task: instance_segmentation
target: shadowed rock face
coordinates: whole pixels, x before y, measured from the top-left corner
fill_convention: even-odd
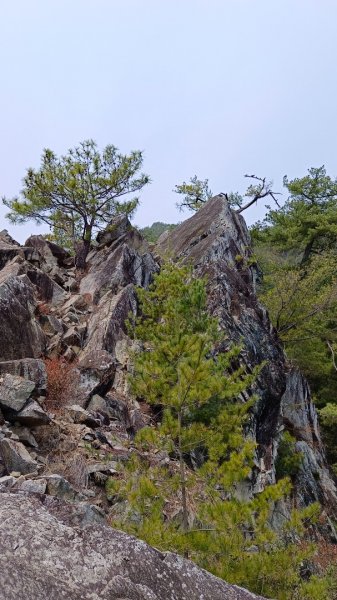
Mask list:
[[[0,522],[5,524],[2,528],[0,540],[1,583],[0,600],[43,600],[47,598],[61,600],[249,600],[261,598],[238,587],[229,585],[196,566],[191,562],[170,553],[162,553],[150,547],[143,542],[116,530],[94,523],[87,522],[86,513],[74,505],[66,504],[48,496],[1,492],[0,497]]]
[[[258,397],[249,427],[250,432],[258,443],[256,480],[253,484],[254,492],[263,489],[266,484],[275,481],[275,460],[280,432],[284,424],[295,435],[304,455],[303,469],[299,475],[297,483],[297,497],[302,505],[318,500],[331,509],[337,500],[336,489],[328,471],[317,424],[317,417],[307,383],[297,371],[289,369],[283,350],[265,309],[257,300],[255,286],[258,270],[252,259],[251,242],[244,218],[230,209],[224,197],[218,196],[213,198],[194,215],[158,241],[157,250],[161,256],[168,255],[192,264],[198,275],[206,276],[208,281],[208,302],[211,313],[217,316],[229,343],[235,341],[242,346],[241,358],[249,371],[256,365],[265,364],[252,390]],[[223,350],[227,351],[225,342]]]
[[[25,241],[25,246],[33,248],[39,252],[43,258],[43,265],[45,270],[49,270],[51,271],[53,267],[58,266],[63,266],[65,261],[70,258],[69,253],[61,247],[54,243],[47,240],[41,235],[32,235]]]
[[[25,276],[15,276],[15,274],[8,273],[8,277],[4,275],[4,271],[0,271],[0,361],[4,361],[25,358],[37,358],[42,355],[45,347],[45,338],[41,329],[34,315],[36,304],[33,287]]]
[[[0,270],[11,260],[17,256],[27,260],[38,260],[38,254],[33,247],[27,246],[23,247],[14,240],[13,240],[6,230],[0,231]]]
[[[331,513],[336,514],[336,489],[335,484],[330,475],[326,462],[324,449],[320,434],[317,413],[311,397],[309,385],[305,378],[295,369],[286,374],[286,389],[281,401],[281,415],[282,421],[296,439],[296,449],[303,454],[303,464],[298,474],[296,484],[296,494],[299,504],[307,505],[314,500],[318,500]]]

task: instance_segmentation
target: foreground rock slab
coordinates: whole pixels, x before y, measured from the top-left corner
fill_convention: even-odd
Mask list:
[[[0,600],[44,600],[48,598],[75,600],[255,600],[262,598],[237,587],[229,585],[196,566],[191,562],[170,553],[162,553],[150,547],[143,542],[121,532],[99,524],[89,524],[85,526],[79,521],[75,506],[63,503],[47,496],[32,496],[22,493],[10,493],[5,491],[0,493],[0,522],[5,523],[0,538],[0,553],[1,575]]]

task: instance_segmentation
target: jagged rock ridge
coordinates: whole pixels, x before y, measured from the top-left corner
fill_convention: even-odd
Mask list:
[[[104,484],[108,476],[113,476],[120,460],[125,460],[131,453],[130,441],[137,430],[149,422],[148,408],[128,396],[127,373],[129,366],[129,351],[133,343],[128,337],[125,322],[130,312],[137,313],[135,285],[147,286],[165,253],[193,263],[197,274],[208,276],[209,309],[219,317],[224,333],[223,352],[234,341],[243,344],[242,358],[248,370],[257,364],[266,363],[252,392],[259,396],[250,421],[250,433],[258,442],[255,471],[245,493],[252,494],[275,480],[275,463],[280,433],[284,424],[295,434],[304,457],[304,466],[297,479],[295,498],[301,506],[319,498],[328,513],[332,515],[336,501],[336,491],[326,465],[315,412],[307,385],[299,373],[288,368],[284,354],[264,308],[258,302],[255,294],[256,266],[252,264],[249,235],[243,219],[230,210],[224,198],[219,196],[212,199],[195,215],[159,240],[155,253],[151,253],[147,244],[125,218],[120,218],[98,236],[97,243],[88,256],[86,272],[81,277],[75,270],[72,258],[62,249],[39,236],[31,236],[22,248],[4,232],[0,232],[0,334],[4,342],[0,348],[0,459],[0,505],[8,506],[8,493],[12,499],[15,514],[16,498],[24,499],[43,531],[46,515],[41,513],[41,506],[52,507],[58,514],[67,510],[85,522],[101,521],[109,511],[109,500],[104,492]],[[55,358],[62,356],[73,366],[69,377],[64,380],[70,392],[63,418],[51,413],[46,401],[47,379],[44,357]],[[156,598],[157,591],[136,591],[127,583],[123,593],[132,598]],[[244,592],[224,588],[223,598],[245,598]],[[99,598],[97,588],[70,597]],[[67,532],[62,524],[58,547],[67,544]],[[16,537],[25,529],[17,513],[18,527]],[[43,588],[37,588],[39,594],[30,596],[43,599]],[[0,553],[6,554],[7,549],[0,540]],[[106,598],[122,598],[120,591]],[[214,583],[214,595],[205,597],[216,597],[218,583]],[[39,543],[48,545],[43,534]],[[39,505],[30,494],[38,494]],[[174,559],[179,572],[179,559]]]
[[[285,425],[296,438],[298,448],[303,454],[303,464],[295,483],[295,497],[301,507],[318,499],[330,514],[336,511],[336,487],[329,473],[325,458],[315,410],[307,383],[298,371],[289,366],[275,331],[271,324],[266,310],[259,302],[256,296],[256,282],[259,272],[252,256],[250,236],[243,217],[231,210],[223,196],[213,198],[194,215],[158,241],[157,250],[162,255],[168,255],[192,263],[198,275],[206,276],[208,280],[209,303],[210,311],[218,317],[229,342],[234,341],[243,345],[241,356],[248,369],[266,362],[252,391],[256,393],[258,398],[250,424],[250,433],[258,441],[257,467],[252,484],[253,491],[258,491],[276,480],[275,465],[280,435]]]

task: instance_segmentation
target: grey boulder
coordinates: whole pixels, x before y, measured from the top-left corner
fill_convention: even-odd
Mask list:
[[[17,412],[22,409],[35,388],[35,383],[16,375],[6,374],[4,377],[0,378],[0,406],[4,409],[10,409]]]
[[[8,438],[0,439],[0,455],[8,473],[14,472],[18,472],[25,474],[36,472],[38,466],[22,443]]]
[[[45,425],[49,423],[51,419],[50,417],[41,407],[36,401],[32,400],[18,413],[15,416],[15,420],[20,423],[28,426],[32,426]]]
[[[31,496],[21,493],[2,492],[0,496],[0,522],[7,524],[2,529],[0,540],[1,584],[0,600],[44,600],[48,598],[74,600],[255,600],[259,597],[235,586],[230,585],[199,568],[189,561],[170,553],[161,553],[141,541],[122,532],[90,521],[85,526],[85,514],[80,518],[78,505],[67,505],[47,496]]]

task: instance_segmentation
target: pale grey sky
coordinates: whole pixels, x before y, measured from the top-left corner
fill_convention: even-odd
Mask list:
[[[94,138],[101,148],[111,142],[125,152],[135,148],[144,150],[144,168],[154,182],[143,191],[135,222],[142,226],[158,220],[173,222],[186,218],[174,208],[177,197],[172,191],[175,184],[196,174],[201,178],[208,177],[213,193],[246,189],[243,174],[252,172],[274,180],[276,191],[281,190],[282,175],[302,176],[309,167],[325,164],[329,173],[336,177],[337,102],[336,48],[337,0],[18,0],[10,2],[3,0],[0,4],[1,93],[0,100],[0,195],[16,195],[27,166],[38,167],[42,149],[48,147],[61,154],[84,139]],[[5,208],[0,206],[0,229],[5,227],[21,242],[37,227],[31,223],[19,228],[9,225],[4,218]],[[250,223],[263,215],[263,203],[257,210],[254,206],[244,214]]]

